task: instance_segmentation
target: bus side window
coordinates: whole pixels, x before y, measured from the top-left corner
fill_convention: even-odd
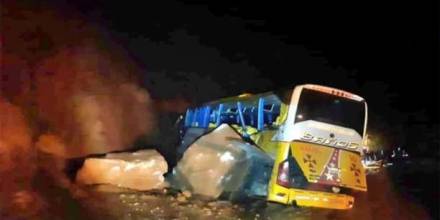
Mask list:
[[[264,108],[264,124],[269,127],[271,127],[275,124],[276,120],[280,113],[280,104],[273,104],[269,105],[265,105]]]
[[[211,122],[211,112],[212,110],[210,106],[205,106],[193,109],[188,109],[186,113],[185,120],[185,127],[199,127],[206,128],[208,127],[210,122]]]
[[[230,107],[228,108],[227,108],[219,114],[220,119],[219,120],[220,125],[222,123],[233,124],[237,123],[237,117],[236,108],[232,108]]]
[[[200,120],[200,114],[201,116],[200,108],[195,108],[194,110],[193,119],[191,125],[191,127],[199,127],[200,123],[199,124]]]
[[[184,127],[186,128],[191,126],[193,121],[193,117],[194,111],[191,109],[187,109],[185,116]]]
[[[209,118],[209,122],[211,123],[215,123],[216,122],[217,114],[218,114],[216,109],[213,109],[210,114]]]
[[[243,115],[246,126],[247,125],[255,127],[255,122],[254,124],[252,112],[253,107],[244,107],[243,110]]]

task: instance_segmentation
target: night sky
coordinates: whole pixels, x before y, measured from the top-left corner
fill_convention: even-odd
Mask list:
[[[190,3],[183,1],[164,1],[140,4],[121,1],[93,1],[50,1],[40,5],[78,14],[89,23],[94,25],[125,50],[144,71],[144,85],[155,99],[171,99],[180,96],[194,103],[198,103],[226,96],[236,95],[243,92],[261,92],[302,83],[314,83],[332,86],[354,92],[364,97],[369,104],[369,128],[373,136],[381,136],[386,149],[401,146],[414,154],[431,155],[433,147],[439,156],[439,106],[438,35],[435,13],[437,5],[426,2],[392,4],[383,2],[347,3],[314,3],[308,4],[266,3]]]

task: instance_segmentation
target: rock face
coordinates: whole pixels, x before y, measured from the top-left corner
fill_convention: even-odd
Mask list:
[[[86,159],[83,166],[77,173],[76,180],[78,183],[90,185],[93,184],[109,184],[121,187],[139,190],[145,190],[160,189],[166,186],[167,184],[164,180],[163,174],[167,172],[168,166],[164,158],[156,150],[143,150],[132,153],[111,153],[102,158],[92,158]]]
[[[235,197],[248,196],[265,196],[267,192],[267,187],[272,169],[273,161],[268,155],[255,146],[245,142],[237,132],[227,124],[223,124],[214,130],[198,139],[186,150],[181,159],[173,170],[173,184],[182,190],[188,190],[196,194],[213,198],[217,198],[223,195],[227,195]]]

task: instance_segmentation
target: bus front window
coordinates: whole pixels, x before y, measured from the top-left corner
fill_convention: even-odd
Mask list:
[[[301,93],[298,104],[297,111],[295,118],[295,123],[303,121],[312,120],[326,123],[353,129],[359,133],[362,137],[364,128],[365,108],[364,102],[361,102],[321,92],[304,88]]]

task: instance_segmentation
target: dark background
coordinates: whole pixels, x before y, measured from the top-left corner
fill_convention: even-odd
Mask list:
[[[438,32],[437,15],[438,5],[428,1],[408,3],[364,2],[292,4],[284,3],[191,3],[183,1],[164,1],[146,4],[100,1],[67,2],[68,7],[75,8],[88,20],[94,23],[126,49],[129,53],[145,70],[146,86],[154,98],[174,98],[178,94],[195,104],[220,97],[238,94],[242,92],[259,92],[302,83],[316,83],[348,90],[363,96],[369,104],[369,130],[372,136],[380,138],[380,146],[389,149],[402,146],[414,155],[439,157],[439,113]]]
[[[209,3],[177,1],[167,1],[141,3],[116,1],[54,1],[6,1],[4,13],[10,23],[5,31],[8,42],[4,47],[20,58],[24,64],[14,65],[35,67],[42,58],[47,57],[66,45],[74,45],[89,38],[94,39],[96,46],[106,48],[108,53],[118,53],[122,51],[138,64],[143,86],[147,88],[152,97],[169,111],[183,112],[187,102],[196,105],[206,101],[247,92],[261,92],[304,83],[315,83],[344,89],[360,95],[366,99],[369,105],[368,131],[377,147],[390,150],[398,147],[405,148],[413,157],[428,157],[438,159],[440,155],[438,50],[438,6],[435,2],[399,3],[370,2],[364,3],[305,3],[299,4],[277,3],[270,4],[260,3]],[[7,88],[16,86],[12,83]]]

